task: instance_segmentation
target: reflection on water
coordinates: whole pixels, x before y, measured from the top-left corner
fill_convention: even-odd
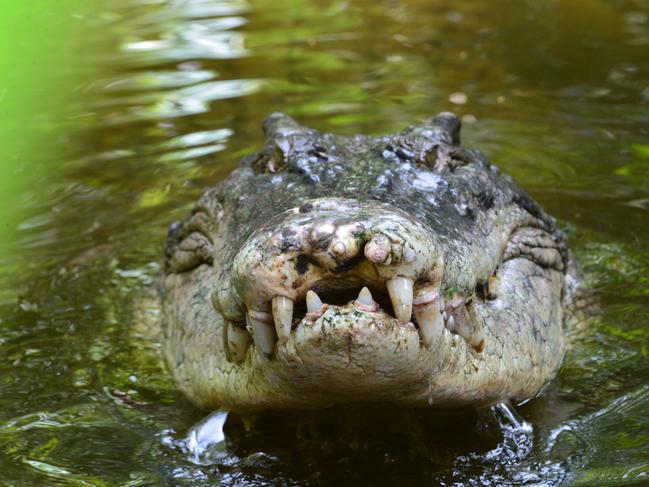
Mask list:
[[[63,142],[69,154],[65,161],[43,159],[57,168],[56,177],[43,180],[20,197],[28,215],[18,227],[18,250],[0,266],[0,479],[9,485],[182,485],[403,484],[456,485],[639,484],[649,473],[649,307],[647,303],[649,264],[649,171],[649,3],[645,0],[568,0],[561,2],[319,1],[120,0],[100,7],[86,20],[93,30],[86,40],[97,66],[92,79],[85,80],[67,123],[74,127]],[[204,416],[181,398],[158,363],[156,346],[147,339],[158,310],[148,299],[133,299],[155,287],[167,225],[184,214],[203,189],[225,177],[241,156],[262,144],[260,120],[278,109],[320,129],[349,133],[387,133],[441,110],[454,110],[464,119],[463,143],[480,149],[530,191],[564,225],[602,310],[568,359],[561,374],[542,397],[518,409],[523,422],[470,412],[435,413],[386,408],[351,407],[301,415],[217,416],[224,433],[206,461],[186,433]],[[426,189],[436,186],[435,178],[418,182]]]
[[[595,468],[579,478],[578,485],[601,485],[609,483],[617,483],[622,479],[627,480],[631,483],[643,478],[648,478],[647,455],[648,436],[644,418],[639,421],[646,414],[649,397],[649,386],[645,385],[618,398],[594,412],[578,418],[567,420],[552,431],[547,437],[546,452],[557,452],[564,455],[570,450],[568,457],[572,470],[595,463]]]

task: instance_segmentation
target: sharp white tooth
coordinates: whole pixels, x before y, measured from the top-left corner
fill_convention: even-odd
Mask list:
[[[259,352],[268,359],[272,358],[275,338],[275,331],[273,326],[253,317],[248,313],[246,317],[249,324],[253,340]]]
[[[363,287],[359,294],[358,298],[354,302],[354,306],[363,311],[370,312],[374,312],[378,310],[380,306],[374,301],[370,291],[367,287]]]
[[[278,338],[280,343],[284,343],[288,340],[291,330],[293,317],[294,301],[288,297],[282,296],[275,296],[272,300],[272,309],[273,317]]]
[[[313,290],[309,290],[306,295],[307,313],[316,313],[322,308],[323,304],[321,300],[317,294]]]
[[[467,316],[464,320],[459,318],[455,320],[455,332],[459,335],[471,346],[479,352],[482,350],[482,343],[484,339],[484,331],[481,329],[475,329]]]
[[[443,327],[443,318],[437,301],[436,301],[423,305],[414,307],[414,312],[419,328],[419,334],[424,345],[428,348],[432,345],[441,334]]]
[[[405,277],[395,277],[387,281],[386,286],[397,318],[400,322],[405,323],[410,321],[412,313],[413,293],[413,280]]]
[[[452,332],[455,330],[455,321],[453,316],[447,314],[447,317],[445,325],[448,330]]]
[[[246,357],[246,353],[249,346],[250,339],[250,335],[247,330],[240,327],[232,323],[228,323],[227,338],[227,346],[231,360],[237,363],[241,363]]]
[[[403,256],[404,258],[404,262],[406,263],[410,263],[415,259],[416,255],[415,251],[412,248],[408,247],[405,251]]]
[[[374,301],[371,293],[367,287],[363,287],[359,294],[358,299],[359,302],[368,306],[374,306],[375,302]]]

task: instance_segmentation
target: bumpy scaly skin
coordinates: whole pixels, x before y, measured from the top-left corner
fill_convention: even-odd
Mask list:
[[[268,139],[263,152],[246,158],[227,180],[207,191],[187,220],[172,226],[168,240],[165,288],[165,357],[181,389],[201,407],[246,410],[325,407],[340,401],[385,401],[421,406],[479,406],[505,400],[524,401],[533,396],[556,374],[564,355],[564,313],[569,256],[563,234],[531,198],[478,152],[459,146],[459,122],[453,114],[445,113],[396,135],[379,137],[327,135],[301,126],[283,114],[271,114],[264,126]],[[318,292],[325,306],[308,314],[304,300],[309,289]],[[278,341],[272,316],[291,309]],[[378,302],[357,296],[362,286],[367,286]],[[403,306],[395,298],[406,296]]]

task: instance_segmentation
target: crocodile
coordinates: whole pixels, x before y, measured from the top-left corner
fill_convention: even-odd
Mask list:
[[[391,136],[337,135],[302,126],[286,114],[272,113],[263,124],[266,140],[262,150],[244,158],[237,169],[201,197],[185,220],[171,224],[165,249],[166,262],[163,289],[163,356],[179,388],[200,408],[245,411],[318,409],[341,403],[390,403],[418,407],[484,407],[503,402],[522,403],[534,397],[556,376],[567,350],[568,316],[577,280],[566,238],[556,222],[534,199],[480,152],[460,145],[460,119],[445,111]]]

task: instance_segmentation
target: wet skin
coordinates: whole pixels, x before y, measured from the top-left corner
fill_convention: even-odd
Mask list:
[[[256,410],[321,408],[342,402],[384,401],[421,407],[482,406],[504,401],[522,402],[534,396],[557,373],[565,353],[566,316],[576,284],[564,235],[534,200],[479,152],[461,147],[459,140],[460,122],[453,114],[443,113],[395,135],[374,137],[325,134],[299,125],[286,115],[272,114],[263,125],[268,140],[262,152],[246,157],[230,177],[205,193],[187,219],[171,226],[166,249],[164,355],[180,388],[197,404],[206,409]]]

